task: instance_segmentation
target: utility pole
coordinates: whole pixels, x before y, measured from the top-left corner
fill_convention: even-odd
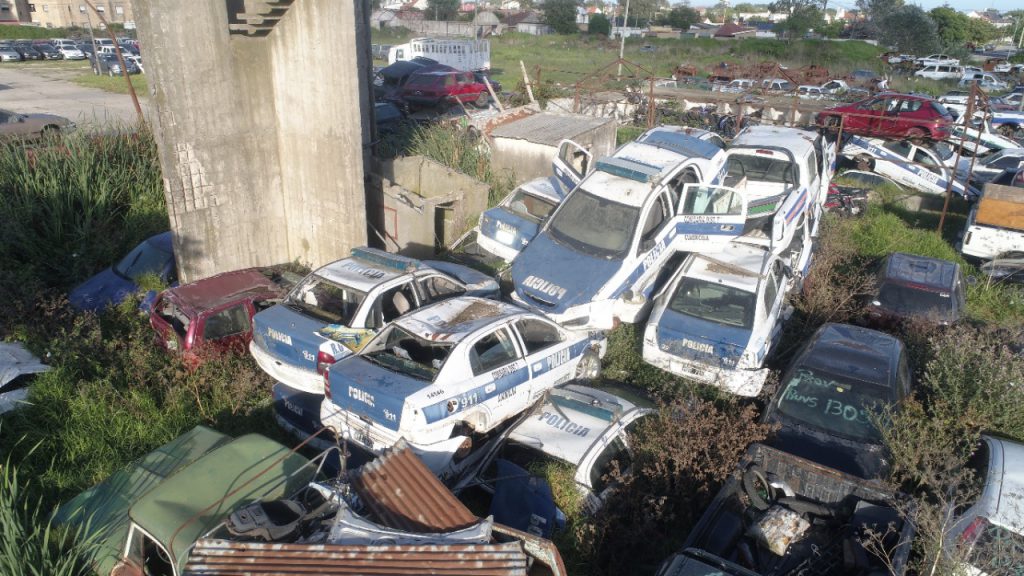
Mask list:
[[[629,0],[626,0],[626,5],[625,12],[620,31],[620,45],[619,60],[617,78],[621,78],[622,72],[622,60],[624,56],[624,46],[626,35],[626,29],[628,25]]]
[[[91,0],[82,0],[97,16],[106,29],[113,43],[115,53],[121,68],[121,72],[127,84],[129,93],[138,117],[140,123],[145,123],[145,118],[138,97],[133,84],[132,84],[120,46],[112,29],[105,19],[102,13],[96,9]],[[97,72],[99,71],[99,56],[96,52],[96,47],[95,38],[93,37],[94,56]],[[90,25],[90,34],[92,37],[91,19],[89,17]]]

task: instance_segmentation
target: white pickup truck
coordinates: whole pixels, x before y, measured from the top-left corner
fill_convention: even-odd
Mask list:
[[[969,213],[960,249],[965,256],[972,257],[987,261],[1013,254],[1024,254],[1024,187],[998,185],[989,183],[985,185],[983,195]]]

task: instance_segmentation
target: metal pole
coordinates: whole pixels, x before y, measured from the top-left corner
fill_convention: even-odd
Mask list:
[[[953,167],[949,169],[950,173],[949,180],[947,186],[943,208],[938,225],[937,231],[941,236],[944,225],[944,221],[947,213],[957,168],[959,164],[966,134],[966,130],[973,115],[975,100],[977,97],[977,82],[973,82],[971,88],[965,113],[965,129],[961,134],[960,143],[957,148],[957,152]],[[967,185],[965,182],[965,192]]]
[[[624,44],[626,36],[626,29],[628,26],[629,0],[626,0],[626,7],[622,27],[620,30],[620,44],[619,61],[617,75],[617,80],[621,78],[622,72],[622,64],[621,62],[624,57]]]
[[[91,0],[83,0],[89,8],[93,10],[106,29],[113,43],[115,53],[121,68],[121,72],[127,84],[129,93],[131,98],[140,123],[145,123],[145,118],[133,84],[127,70],[126,64],[120,46],[112,29],[103,16],[92,3]],[[95,40],[93,37],[94,51],[94,56],[97,67],[97,72],[99,70],[98,61],[98,54],[95,53]],[[90,34],[92,34],[92,30],[90,25]]]

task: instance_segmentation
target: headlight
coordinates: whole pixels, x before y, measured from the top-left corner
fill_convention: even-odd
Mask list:
[[[581,326],[586,325],[589,321],[589,315],[585,315],[587,316],[582,316],[569,321],[564,322],[563,326],[568,328]]]

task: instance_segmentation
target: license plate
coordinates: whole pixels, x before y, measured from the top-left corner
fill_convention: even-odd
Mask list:
[[[497,230],[495,236],[496,240],[501,243],[510,246],[512,246],[514,242],[514,235],[512,232],[505,230]]]

